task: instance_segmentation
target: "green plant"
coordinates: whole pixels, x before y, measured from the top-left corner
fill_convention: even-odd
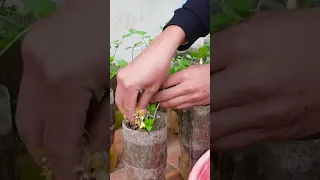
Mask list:
[[[169,75],[173,74],[187,68],[188,67],[193,64],[209,64],[210,62],[210,41],[205,43],[202,46],[195,50],[191,51],[190,51],[184,56],[178,56],[174,58],[173,57],[173,62],[171,67],[169,71]]]
[[[145,129],[149,132],[152,131],[154,123],[156,119],[157,111],[160,105],[160,103],[155,103],[147,106],[146,110],[136,108],[136,112],[134,115],[135,121],[134,119],[134,124],[131,124],[125,116],[125,118],[129,127],[135,130],[141,129]]]
[[[51,13],[56,9],[56,5],[53,1],[49,0],[42,0],[38,1],[28,0],[22,0],[25,6],[26,10],[22,11],[15,6],[5,6],[6,1],[5,0],[1,2],[0,11],[0,27],[1,31],[0,44],[0,58],[9,50],[14,43],[22,39],[24,35],[28,32],[30,26],[33,22],[38,20],[47,16]]]
[[[211,10],[210,27],[210,32],[214,32],[219,31],[225,28],[233,25],[238,23],[255,12],[255,9],[252,8],[253,6],[254,1],[250,0],[215,0],[211,1]]]
[[[131,50],[132,58],[133,60],[134,56],[134,50],[142,45],[144,45],[147,47],[151,44],[152,40],[151,36],[147,35],[147,32],[143,31],[136,30],[131,28],[127,34],[124,34],[120,40],[115,40],[111,42],[110,47],[111,48],[112,48],[111,52],[110,61],[110,79],[114,78],[117,73],[118,73],[120,69],[128,65],[127,61],[123,60],[124,59],[116,60],[115,61],[116,55],[116,54],[120,46],[123,42],[126,39],[132,36],[136,36],[140,37],[141,41],[135,42],[133,45],[126,47],[126,50]]]
[[[145,45],[147,48],[152,42],[152,37],[146,34],[147,32],[133,29],[129,29],[128,33],[122,36],[121,40],[115,40],[110,43],[111,52],[110,61],[110,79],[114,78],[114,76],[118,73],[120,69],[128,65],[127,61],[122,59],[118,60],[115,60],[116,54],[119,48],[125,39],[135,35],[136,36],[140,37],[141,41],[135,42],[133,45],[126,47],[126,50],[131,50],[132,60],[134,57],[133,53],[135,48],[140,47],[138,46]],[[210,64],[210,42],[207,42],[197,49],[193,51],[188,52],[186,56],[177,56],[172,59],[172,65],[169,71],[169,75],[173,74],[186,68],[193,64]],[[140,109],[136,109],[135,120],[134,124],[129,123],[126,116],[124,114],[122,109],[123,118],[127,121],[127,125],[133,129],[137,130],[138,129],[145,129],[150,132],[153,128],[154,123],[156,116],[156,114],[160,104],[159,103],[155,104],[150,104],[147,108],[146,112]],[[164,27],[159,27],[162,29]]]

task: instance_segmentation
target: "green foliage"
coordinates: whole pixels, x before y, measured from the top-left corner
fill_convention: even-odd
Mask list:
[[[173,58],[173,62],[171,67],[169,71],[169,75],[173,74],[187,68],[188,67],[193,64],[209,64],[210,62],[210,41],[206,43],[205,43],[200,47],[198,49],[191,51],[190,51],[184,56],[180,56]]]
[[[151,115],[146,116],[146,117],[143,121],[145,125],[145,129],[149,132],[153,129],[153,126],[156,118],[156,114],[159,107],[160,103],[153,103],[155,104],[150,104],[147,108],[147,110]]]
[[[34,14],[37,19],[43,18],[47,16],[53,12],[56,8],[56,5],[54,1],[52,0],[37,0],[39,1],[31,0],[22,0],[22,1],[26,7],[27,8]]]
[[[123,35],[121,40],[115,40],[110,43],[111,52],[110,61],[110,79],[114,78],[121,68],[122,68],[128,65],[127,61],[123,60],[124,59],[116,60],[115,61],[117,51],[124,40],[130,37],[135,36],[139,37],[142,40],[137,42],[136,42],[130,46],[126,47],[126,50],[131,50],[132,56],[132,60],[134,51],[136,48],[141,46],[144,45],[147,47],[151,44],[152,40],[151,36],[148,35],[147,32],[134,29],[129,29],[128,33]]]
[[[236,24],[240,22],[245,18],[251,15],[254,11],[252,8],[253,4],[253,0],[212,0],[211,3],[212,10],[211,15],[210,22],[211,20],[211,32],[214,32],[219,31],[229,26]],[[214,12],[214,10],[212,9],[214,9],[219,12]]]
[[[32,0],[23,0],[23,2],[26,6],[26,11],[19,10],[16,6],[6,6],[3,0],[0,9],[0,31],[1,29],[0,38],[0,58],[7,51],[10,49],[13,44],[22,38],[29,29],[29,26],[35,21],[45,17],[54,11],[56,7],[53,1],[49,0],[40,0],[36,1]]]

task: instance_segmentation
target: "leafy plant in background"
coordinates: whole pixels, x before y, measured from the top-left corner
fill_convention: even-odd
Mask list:
[[[202,45],[202,46],[195,50],[191,51],[190,51],[184,56],[179,56],[175,58],[173,58],[173,62],[171,67],[169,71],[169,75],[173,74],[182,70],[188,67],[193,64],[209,64],[210,62],[210,41],[207,42]]]
[[[21,39],[29,29],[30,26],[33,22],[38,20],[47,16],[51,13],[56,9],[56,5],[53,1],[49,0],[40,0],[36,1],[32,0],[21,0],[25,6],[26,10],[24,11],[19,10],[16,6],[6,6],[6,0],[1,1],[0,14],[0,27],[1,31],[0,38],[0,58],[8,51],[13,44]]]
[[[231,26],[240,22],[245,18],[249,16],[255,12],[253,8],[252,9],[254,1],[252,0],[211,0],[211,5],[210,32],[214,32],[219,31],[227,27]]]
[[[220,31],[228,27],[236,24],[242,21],[253,14],[258,11],[267,10],[283,9],[283,10],[287,9],[288,1],[290,0],[232,0],[210,0],[211,5],[210,32],[215,32]],[[320,4],[318,0],[298,0],[297,3],[297,8],[309,8],[316,7]]]
[[[123,42],[126,39],[130,37],[135,36],[140,37],[141,41],[135,42],[132,46],[126,47],[126,50],[131,50],[132,58],[133,60],[134,56],[134,51],[136,48],[141,46],[144,45],[147,47],[151,44],[152,40],[151,36],[147,35],[147,32],[133,29],[129,29],[129,32],[121,37],[123,39],[111,41],[110,48],[112,48],[111,52],[110,61],[110,79],[111,79],[118,73],[120,69],[128,65],[127,61],[123,60],[124,59],[116,60],[115,61],[116,54],[120,46]]]

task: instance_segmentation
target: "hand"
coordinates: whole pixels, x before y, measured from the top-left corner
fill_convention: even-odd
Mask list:
[[[211,83],[212,87],[211,98],[212,135],[211,144],[216,150],[223,150],[242,147],[256,143],[260,143],[272,141],[293,140],[315,134],[320,132],[320,86],[318,82],[320,77],[319,45],[320,39],[318,35],[320,31],[319,17],[320,13],[318,9],[305,10],[270,12],[258,13],[251,18],[238,25],[212,35],[211,39],[214,45],[211,52],[214,59],[211,63]]]
[[[142,109],[146,108],[150,101],[152,97],[158,90],[160,86],[163,82],[167,76],[171,63],[171,61],[177,49],[183,42],[185,38],[184,31],[180,27],[176,26],[169,26],[164,30],[162,34],[153,41],[152,45],[145,50],[124,68],[120,70],[117,76],[117,85],[115,97],[115,101],[119,109],[123,110],[128,119],[132,122],[134,118],[135,111],[137,106]],[[144,91],[140,95],[139,91]]]
[[[152,102],[160,102],[160,106],[173,109],[183,109],[195,106],[199,106],[206,105],[210,104],[210,65],[193,65],[188,68],[174,74],[168,77],[163,83],[162,87],[167,89],[160,91],[153,96]]]
[[[91,20],[107,17],[108,13],[105,8],[108,2],[100,0],[88,4],[86,0],[71,1],[51,16],[36,23],[23,41],[22,52],[24,67],[18,100],[17,115],[17,128],[30,153],[40,166],[40,149],[45,148],[48,156],[51,161],[52,169],[56,180],[78,180],[78,175],[72,170],[80,161],[80,140],[85,127],[91,135],[95,152],[109,152],[109,103],[109,95],[101,102],[91,103],[92,92],[109,90],[108,84],[109,68],[108,60],[109,54],[108,50],[109,44],[109,26],[105,23]],[[94,104],[97,105],[92,116],[87,116],[87,112]]]

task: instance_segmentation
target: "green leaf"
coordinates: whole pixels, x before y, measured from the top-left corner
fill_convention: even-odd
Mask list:
[[[155,103],[156,104],[152,104],[147,107],[149,108],[147,108],[150,113],[154,112],[156,109],[157,104]]]
[[[118,64],[123,68],[124,67],[128,65],[128,63],[124,60],[118,60],[117,63]]]
[[[200,58],[198,53],[195,51],[190,51],[189,54],[192,58]]]
[[[128,33],[130,34],[126,34],[121,37],[126,38],[127,38],[133,35],[131,34],[133,33]]]
[[[55,9],[56,11],[56,5],[54,1],[50,0],[36,0],[38,1],[32,0],[22,0],[24,4],[28,9],[32,11],[37,18],[43,18],[47,16],[53,12]]]
[[[144,119],[145,129],[150,132],[153,128],[154,120],[150,118],[149,120],[149,118],[145,120]]]
[[[190,65],[190,61],[189,61],[185,59],[180,59],[179,61],[179,65],[183,67],[188,67]]]
[[[111,55],[110,60],[111,63],[114,62],[115,57],[113,55],[112,57]]]
[[[136,34],[137,31],[136,30],[131,28],[130,30],[129,28],[129,32],[135,34]]]
[[[142,36],[143,36],[148,32],[140,31],[136,31],[136,33]]]
[[[210,49],[207,47],[204,46],[200,48],[199,47],[198,51],[201,57],[206,57],[210,56]]]

